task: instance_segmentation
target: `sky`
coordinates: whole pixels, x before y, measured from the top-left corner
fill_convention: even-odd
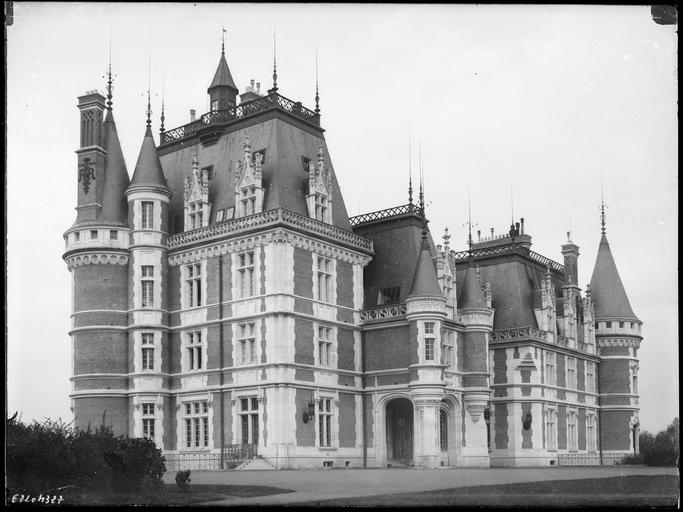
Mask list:
[[[188,123],[190,108],[200,114],[208,110],[207,88],[219,62],[222,28],[227,28],[226,56],[240,93],[254,78],[265,91],[272,86],[273,36],[275,32],[279,93],[314,109],[317,52],[322,127],[350,216],[408,203],[409,139],[412,145],[411,165],[416,179],[421,152],[428,219],[436,243],[448,226],[453,250],[466,249],[469,195],[474,230],[506,232],[512,216],[525,218],[525,232],[533,237],[533,250],[559,262],[568,231],[580,250],[579,285],[589,283],[599,243],[601,187],[607,207],[607,236],[635,314],[644,322],[640,358],[640,428],[657,432],[678,416],[678,243],[677,40],[674,26],[654,24],[648,6],[531,6],[268,4],[188,4],[14,3],[14,23],[7,28],[7,411],[20,411],[24,420],[49,418],[70,420],[70,275],[63,260],[63,233],[75,220],[79,131],[77,97],[92,89],[105,90],[110,50],[114,81],[114,114],[128,170],[132,174],[145,129],[146,90],[151,89],[154,131],[158,140],[161,98],[165,100],[166,130]]]

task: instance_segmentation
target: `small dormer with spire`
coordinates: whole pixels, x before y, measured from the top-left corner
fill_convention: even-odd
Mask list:
[[[551,275],[550,268],[546,268],[546,272],[544,277],[541,281],[540,300],[534,309],[536,317],[538,328],[544,331],[555,333],[557,332],[557,321],[556,292]]]
[[[450,257],[450,240],[451,236],[448,232],[447,226],[444,231],[443,240],[443,245],[437,245],[437,277],[443,293],[447,301],[447,306],[449,318],[454,319],[454,313],[457,308],[455,290],[456,286],[455,279],[455,270]]]
[[[196,152],[192,158],[192,166],[191,175],[185,178],[184,197],[184,221],[185,231],[196,229],[207,226],[210,217],[209,188],[210,170],[206,168],[200,170]]]
[[[235,199],[236,217],[242,217],[262,212],[263,206],[264,192],[262,186],[262,166],[263,156],[260,152],[252,155],[250,139],[246,136],[244,144],[244,153],[243,160],[235,160]]]
[[[210,111],[227,110],[236,106],[236,101],[238,90],[233,79],[225,57],[225,42],[223,37],[221,55],[218,66],[213,79],[207,90],[210,97]]]
[[[318,147],[318,155],[317,164],[309,161],[309,179],[307,199],[308,212],[310,217],[325,223],[331,223],[332,215],[332,178],[330,169],[325,167],[325,160],[322,145]]]

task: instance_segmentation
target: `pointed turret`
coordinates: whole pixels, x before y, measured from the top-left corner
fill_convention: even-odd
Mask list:
[[[603,227],[603,232],[590,284],[595,311],[595,320],[612,319],[622,319],[639,321],[632,309],[620,277]]]
[[[475,268],[471,265],[466,271],[461,292],[458,300],[458,304],[461,309],[470,308],[484,308],[488,307],[486,298],[485,298],[480,281]]]
[[[105,164],[105,180],[101,214],[101,220],[125,224],[127,223],[127,203],[124,194],[129,185],[130,181],[118,136],[116,126],[111,108],[108,108],[104,123],[103,145],[107,152]]]
[[[432,258],[427,240],[426,231],[423,231],[420,253],[418,258],[411,288],[408,297],[433,297],[444,298],[441,288],[438,282],[437,273]]]
[[[225,110],[236,106],[236,98],[238,91],[233,79],[226,60],[224,47],[223,43],[222,51],[218,66],[213,79],[207,91],[210,96],[211,111],[220,110]]]
[[[143,141],[142,145],[128,191],[138,187],[149,187],[160,188],[168,192],[168,187],[159,158],[150,125],[148,125]]]

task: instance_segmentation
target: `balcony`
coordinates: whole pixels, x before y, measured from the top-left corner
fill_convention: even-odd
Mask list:
[[[266,96],[246,102],[227,110],[212,111],[204,114],[197,120],[177,128],[162,133],[160,139],[160,146],[174,143],[194,136],[204,128],[216,125],[223,125],[238,121],[261,113],[270,110],[281,110],[316,127],[320,127],[320,114],[302,106],[301,102],[295,102],[277,93],[271,93]]]

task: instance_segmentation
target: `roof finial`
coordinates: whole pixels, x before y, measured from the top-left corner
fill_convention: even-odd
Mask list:
[[[147,118],[146,125],[148,130],[151,130],[151,113],[152,115],[151,106],[151,99],[150,95],[151,83],[151,50],[150,53],[148,63],[148,84],[147,97],[148,101],[147,108]]]
[[[470,191],[468,188],[468,251],[471,256],[473,242],[472,235],[472,231],[471,208],[471,198]]]
[[[413,200],[412,173],[412,164],[411,149],[411,145],[410,136],[409,138],[409,191],[408,189],[409,195],[409,204],[411,208],[409,209],[412,211]]]
[[[421,141],[418,141],[419,161],[420,178],[419,189],[419,208],[422,215],[424,216],[425,212],[424,211],[424,186],[423,179],[424,181],[423,172],[423,164],[421,154]]]
[[[603,185],[603,177],[602,168],[601,171],[601,204],[600,208],[601,214],[601,234],[606,234],[605,221],[606,216],[605,215],[605,211],[607,207],[604,202]]]
[[[315,62],[316,82],[315,107],[315,113],[319,115],[320,111],[319,104],[319,93],[318,72],[318,53],[316,48],[315,58]]]
[[[444,250],[447,255],[449,251],[449,241],[451,237],[451,236],[448,231],[448,227],[444,227],[444,235],[442,236],[444,243]]]
[[[107,94],[107,110],[111,111],[112,109],[113,86],[112,71],[111,61],[112,61],[111,57],[112,53],[112,34],[111,25],[110,23],[109,52],[109,64],[108,71]]]
[[[163,72],[162,75],[162,101],[161,105],[160,130],[160,134],[163,134],[165,131],[164,125],[165,117],[165,80]]]
[[[223,25],[222,30],[222,55],[225,55],[225,35],[227,32]]]
[[[274,93],[278,90],[277,83],[277,79],[276,56],[276,35],[275,30],[274,28],[273,35],[273,86],[270,92]]]
[[[511,222],[514,227],[514,203],[513,188],[511,184],[510,186],[511,208]]]

